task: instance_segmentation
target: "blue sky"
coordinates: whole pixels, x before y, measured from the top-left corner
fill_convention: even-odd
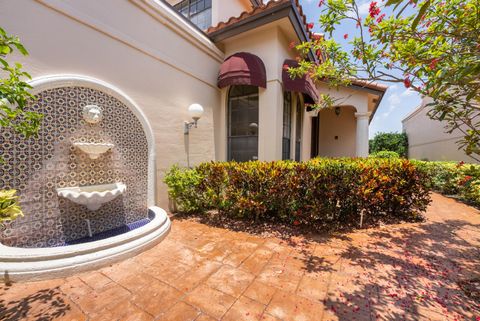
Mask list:
[[[372,137],[378,132],[402,132],[402,127],[401,120],[409,113],[417,107],[422,100],[418,94],[407,89],[401,84],[388,84],[390,87],[384,97],[370,126],[370,137]],[[318,20],[320,12],[318,5],[319,0],[300,0],[308,20],[306,21],[315,23],[314,32],[324,33],[318,26]],[[348,25],[343,25],[338,27],[338,31],[334,36],[338,42],[347,44],[348,40],[343,39],[343,34],[348,34],[354,26]],[[359,0],[361,14],[367,16],[370,1],[363,0]]]

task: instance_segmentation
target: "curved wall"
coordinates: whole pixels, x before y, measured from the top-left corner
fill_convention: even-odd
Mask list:
[[[86,219],[90,220],[93,233],[105,231],[146,217],[149,203],[149,178],[149,171],[155,173],[152,167],[154,154],[149,155],[149,146],[154,146],[153,141],[148,142],[146,133],[149,125],[141,122],[128,102],[106,86],[100,86],[86,80],[75,81],[72,77],[71,81],[54,79],[38,83],[36,95],[38,99],[27,107],[45,115],[37,137],[33,137],[26,140],[19,135],[3,129],[0,133],[0,149],[5,149],[4,155],[5,163],[0,165],[0,187],[5,188],[13,188],[18,190],[25,217],[17,219],[3,233],[0,240],[3,245],[21,247],[41,247],[62,245],[67,241],[84,237],[88,235]],[[121,181],[128,186],[125,194],[94,212],[57,196],[55,189],[63,187],[105,184]],[[78,141],[107,142],[115,144],[114,148],[96,160],[92,160],[84,153],[73,147],[72,143]],[[82,117],[82,108],[90,103],[103,107],[104,118],[99,124],[93,125],[87,124]],[[151,186],[153,190],[154,182],[151,178]]]

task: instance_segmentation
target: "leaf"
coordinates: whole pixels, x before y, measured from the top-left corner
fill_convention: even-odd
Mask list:
[[[16,41],[15,46],[23,55],[27,56],[28,54],[28,52],[22,44],[18,42],[17,43]]]
[[[422,6],[419,11],[418,14],[414,20],[412,24],[412,30],[417,29],[415,28],[419,25],[418,24],[424,15],[426,11],[430,6],[431,4],[431,0],[427,0]]]
[[[0,63],[5,67],[3,68],[8,68],[9,66],[8,62],[1,58],[0,59]]]
[[[388,0],[386,4],[386,6],[390,6],[392,5],[399,4],[404,0]]]

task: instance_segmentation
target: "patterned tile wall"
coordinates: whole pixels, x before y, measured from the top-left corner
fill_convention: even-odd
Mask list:
[[[148,147],[146,137],[140,122],[128,107],[112,96],[97,90],[81,87],[62,87],[44,91],[37,95],[38,99],[29,105],[29,109],[42,113],[44,117],[38,136],[27,139],[3,128],[0,132],[0,152],[5,162],[0,165],[0,189],[16,188],[19,192],[21,203],[25,216],[11,223],[0,237],[0,242],[8,246],[27,247],[37,247],[58,246],[69,240],[77,239],[88,235],[86,219],[90,219],[94,234],[145,218],[147,214]],[[57,196],[56,188],[114,183],[123,182],[127,187],[126,193],[109,203],[105,204],[98,210],[93,212],[82,206]],[[104,142],[113,143],[115,147],[95,160],[91,160],[86,154],[74,147],[72,143],[79,141]],[[100,106],[103,110],[103,120],[94,126],[83,120],[82,113],[83,107],[92,104]]]

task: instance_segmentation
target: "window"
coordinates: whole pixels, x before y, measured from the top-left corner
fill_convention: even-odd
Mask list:
[[[243,162],[258,159],[258,127],[259,111],[258,88],[253,86],[245,86],[232,86],[229,91],[228,112],[228,135],[227,139],[228,149],[228,161],[234,160],[239,162]]]
[[[291,145],[292,123],[292,96],[290,92],[285,92],[284,95],[283,121],[283,126],[282,149],[282,159],[285,160],[291,159]]]
[[[212,16],[212,8],[211,0],[184,0],[174,6],[175,9],[189,19],[193,23],[199,27],[200,29],[205,30],[211,26]]]
[[[302,107],[299,99],[297,99],[296,109],[296,113],[295,140],[295,161],[300,161],[301,159],[301,145],[302,125],[303,121],[302,117],[303,117],[302,111]]]

